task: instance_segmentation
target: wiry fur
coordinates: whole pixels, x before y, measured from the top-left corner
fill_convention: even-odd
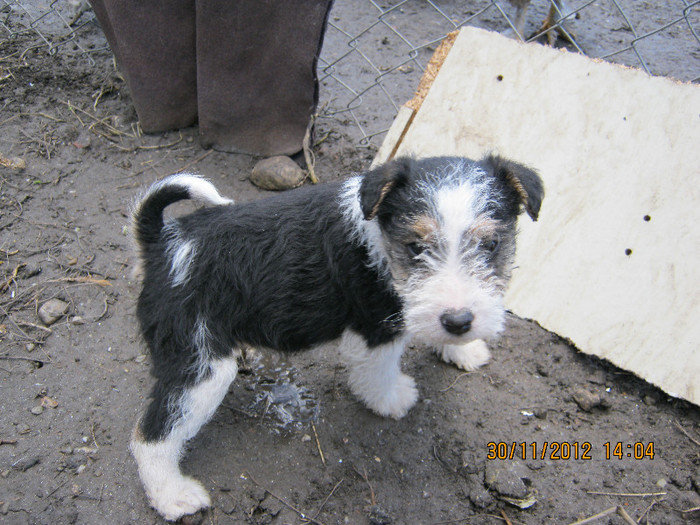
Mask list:
[[[198,482],[179,473],[178,463],[185,443],[212,416],[237,373],[236,354],[245,346],[295,352],[341,337],[340,349],[349,367],[350,390],[379,415],[400,418],[415,404],[418,394],[414,380],[400,371],[400,359],[407,341],[418,340],[434,347],[443,360],[469,370],[486,363],[490,354],[481,339],[493,337],[504,328],[503,296],[514,254],[516,218],[524,208],[536,220],[543,192],[539,176],[522,166],[493,156],[478,162],[458,158],[400,159],[344,182],[303,188],[256,202],[234,205],[203,178],[187,174],[169,177],[151,187],[134,210],[133,226],[143,265],[143,289],[136,309],[141,329],[152,356],[155,382],[149,405],[134,434],[131,447],[151,504],[169,520],[208,506],[208,494]],[[212,205],[178,219],[164,219],[163,210],[170,204],[183,199],[196,199]]]

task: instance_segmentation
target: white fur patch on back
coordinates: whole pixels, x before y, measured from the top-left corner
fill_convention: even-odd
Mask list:
[[[183,284],[189,279],[191,266],[197,253],[196,245],[193,240],[184,240],[181,235],[175,223],[171,222],[164,227],[164,231],[168,237],[166,253],[170,260],[171,265],[169,274],[173,288]]]

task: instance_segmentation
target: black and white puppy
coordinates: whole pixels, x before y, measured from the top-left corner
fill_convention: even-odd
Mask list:
[[[536,221],[543,196],[543,184],[534,170],[492,155],[478,162],[462,158],[398,159],[342,182],[306,187],[254,202],[234,205],[204,179],[190,174],[173,175],[151,186],[133,213],[133,227],[143,266],[143,286],[136,313],[152,358],[155,383],[148,408],[136,427],[131,446],[150,504],[169,521],[208,506],[211,500],[201,483],[181,474],[178,465],[185,445],[213,415],[237,373],[237,357],[244,346],[294,352],[337,339],[348,367],[350,390],[377,414],[401,419],[416,402],[418,394],[414,380],[400,371],[400,359],[409,340],[432,346],[443,359],[467,370],[486,364],[490,354],[482,340],[496,336],[504,327],[503,297],[515,251],[516,221],[523,209]],[[195,199],[211,205],[179,219],[163,219],[166,206],[183,199]]]

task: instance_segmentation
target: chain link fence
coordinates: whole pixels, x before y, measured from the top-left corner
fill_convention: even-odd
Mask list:
[[[21,56],[34,49],[44,49],[48,54],[53,55],[60,51],[67,53],[73,53],[82,57],[91,65],[95,65],[93,53],[108,49],[106,39],[102,38],[101,45],[95,46],[93,42],[87,43],[84,37],[88,27],[96,27],[98,23],[86,0],[55,0],[51,1],[33,0],[0,0],[0,54],[2,54],[3,44],[7,41],[24,37],[29,42]]]
[[[351,137],[363,146],[377,147],[402,103],[411,98],[432,52],[446,34],[461,27],[469,25],[506,33],[517,39],[516,27],[522,27],[522,40],[545,41],[589,56],[641,69],[652,75],[668,76],[684,82],[700,82],[700,0],[563,0],[410,0],[396,1],[358,0],[336,0],[332,9],[318,68],[321,87],[320,117],[337,121],[347,126]],[[99,31],[94,14],[85,0],[0,0],[0,61],[4,42],[22,38],[27,47],[23,50],[42,49],[50,54],[69,53],[82,57],[90,66],[97,66],[96,58],[108,54],[106,41]],[[515,8],[517,3],[529,5],[526,13]],[[546,28],[541,25],[544,18],[550,18],[551,26]]]

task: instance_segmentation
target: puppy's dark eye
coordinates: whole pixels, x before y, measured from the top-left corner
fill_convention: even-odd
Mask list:
[[[495,253],[497,251],[500,244],[500,240],[497,236],[496,238],[485,240],[482,244],[485,250],[491,253]]]
[[[417,243],[413,242],[415,243],[410,243],[406,244],[406,249],[410,256],[414,258],[417,257],[424,252],[425,248]]]

